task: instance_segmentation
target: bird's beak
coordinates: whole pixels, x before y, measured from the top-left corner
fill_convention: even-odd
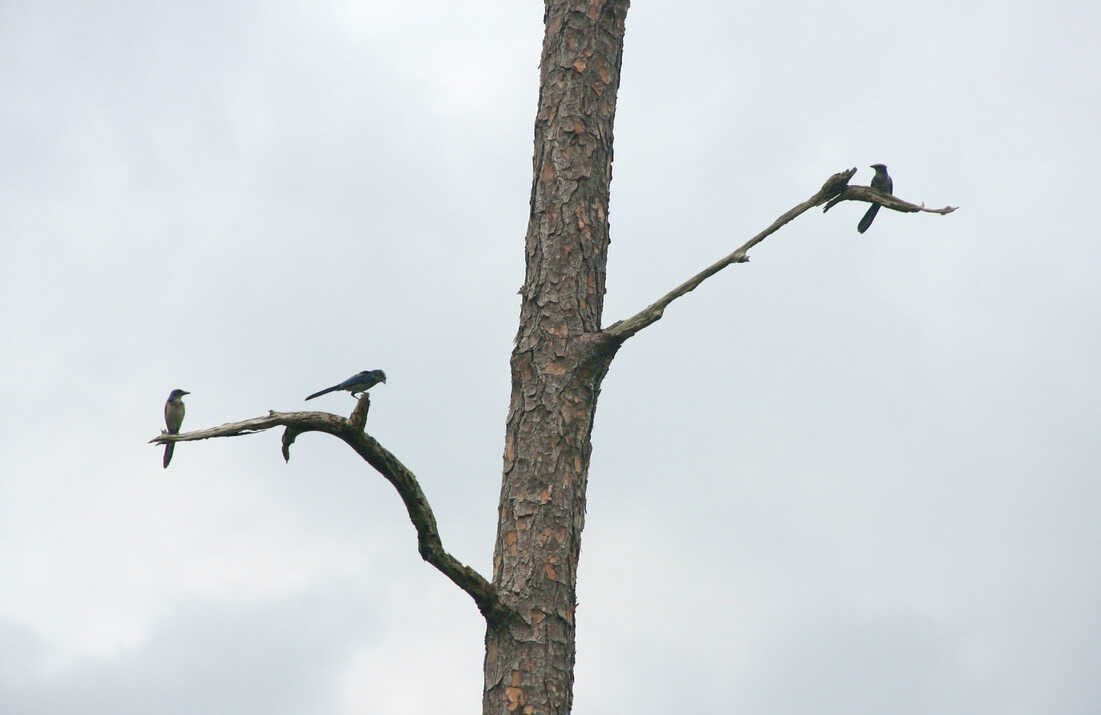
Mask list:
[[[187,395],[191,394],[190,392],[186,391],[181,391],[182,393],[182,395]]]

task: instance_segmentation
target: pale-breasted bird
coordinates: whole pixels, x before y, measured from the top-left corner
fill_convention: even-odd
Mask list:
[[[165,421],[168,433],[173,434],[178,434],[185,415],[185,405],[181,398],[190,392],[178,388],[171,391],[164,408]],[[168,467],[174,452],[174,442],[168,442],[165,446],[163,461],[164,468]]]

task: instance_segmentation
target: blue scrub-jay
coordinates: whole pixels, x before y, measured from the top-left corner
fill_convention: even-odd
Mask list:
[[[341,383],[316,392],[304,399],[308,400],[334,391],[347,390],[354,396],[364,393],[376,384],[386,382],[385,372],[381,370],[367,370],[359,372]]]
[[[173,434],[178,434],[185,414],[185,405],[181,398],[190,392],[178,388],[171,391],[164,408],[165,421],[168,433]],[[168,442],[165,446],[163,461],[164,468],[168,467],[174,452],[174,442]]]
[[[893,182],[891,178],[887,173],[887,167],[883,164],[874,164],[869,167],[875,169],[875,174],[870,183],[870,187],[887,194],[892,194],[893,190]],[[880,207],[880,204],[872,203],[858,224],[858,232],[863,233],[870,227]]]

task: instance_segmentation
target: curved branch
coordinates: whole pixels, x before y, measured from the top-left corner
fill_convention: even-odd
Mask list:
[[[395,487],[418,534],[418,550],[422,558],[436,568],[472,597],[481,613],[491,622],[507,618],[512,614],[500,603],[493,585],[472,568],[460,562],[443,548],[434,514],[414,474],[389,451],[362,430],[370,400],[365,393],[348,419],[326,412],[271,412],[265,417],[258,417],[205,429],[177,434],[162,433],[148,442],[159,445],[173,442],[194,441],[220,437],[233,437],[255,433],[279,426],[285,427],[282,443],[283,458],[289,461],[289,448],[299,434],[314,431],[324,432],[343,440]]]
[[[671,302],[693,290],[706,279],[733,263],[744,263],[749,261],[748,251],[776,231],[806,211],[850,190],[847,184],[857,170],[853,168],[833,174],[813,196],[784,213],[765,229],[751,238],[727,256],[701,271],[635,315],[623,321],[619,321],[604,329],[604,333],[621,342],[633,336],[639,331],[660,319],[665,309]]]

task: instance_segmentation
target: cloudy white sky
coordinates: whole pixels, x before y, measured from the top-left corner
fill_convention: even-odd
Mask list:
[[[0,1],[0,327],[6,340],[0,356],[0,712],[13,715],[475,713],[480,706],[483,623],[468,597],[417,558],[415,534],[392,488],[331,437],[303,435],[284,465],[277,433],[179,446],[169,471],[148,441],[161,428],[163,400],[174,386],[190,390],[185,430],[303,406],[302,396],[365,368],[385,368],[390,382],[377,388],[368,429],[419,474],[453,554],[490,573],[511,348],[518,313],[543,10],[537,2],[144,3]],[[1099,11],[1096,2],[761,3],[665,1],[636,2],[629,14],[616,135],[606,324],[628,315],[753,234],[843,168],[887,162],[902,199],[962,208],[949,217],[883,212],[865,236],[855,232],[862,205],[808,213],[672,308],[617,356],[599,403],[579,587],[576,713],[1097,713],[1101,708],[1100,463],[1101,298],[1097,216]],[[317,408],[347,413],[353,401],[331,394]]]

